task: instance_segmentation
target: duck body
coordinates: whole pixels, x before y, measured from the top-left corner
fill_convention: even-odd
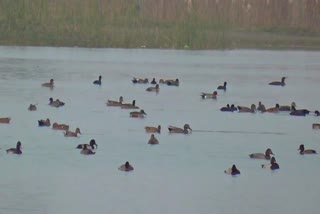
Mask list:
[[[102,80],[102,76],[100,75],[98,80],[93,81],[93,84],[97,85],[101,85],[102,83],[101,78]]]
[[[151,84],[156,85],[157,83],[154,77],[150,83]]]
[[[6,150],[7,154],[22,154],[21,147],[21,143],[19,140],[16,145],[16,148],[11,148]]]
[[[269,85],[278,86],[285,86],[286,85],[285,82],[286,77],[282,77],[281,80],[282,81],[274,81],[269,83]]]
[[[224,171],[226,174],[231,174],[229,175],[235,176],[240,174],[240,172],[234,164],[232,167]]]
[[[278,113],[279,111],[280,105],[278,104],[276,104],[275,107],[270,108],[266,109],[266,112],[273,113]]]
[[[139,110],[141,111],[136,111],[130,112],[130,117],[135,118],[143,118],[146,116],[144,115],[148,115],[143,111],[145,110]]]
[[[270,161],[270,163],[260,165],[263,167],[261,168],[269,169],[273,170],[280,169],[279,164],[276,162],[275,157],[272,157]]]
[[[235,107],[233,103],[231,106],[228,104],[224,107],[220,108],[220,111],[225,112],[233,112],[238,110],[237,107]]]
[[[0,123],[4,123],[9,124],[11,120],[11,118],[10,117],[6,117],[4,118],[0,118]]]
[[[305,149],[304,144],[302,144],[300,145],[298,150],[300,150],[300,154],[302,155],[307,154],[317,154],[316,150],[309,149]]]
[[[84,146],[80,152],[80,154],[87,155],[93,155],[96,153],[91,150],[92,149],[87,148],[87,147],[85,144]]]
[[[54,86],[54,79],[50,79],[50,81],[46,83],[44,83],[43,82],[42,87],[46,87],[53,88]]]
[[[217,99],[217,95],[218,95],[217,91],[212,92],[214,93],[201,93],[202,100],[203,99]]]
[[[118,168],[120,171],[128,171],[126,172],[134,170],[133,166],[131,165],[130,164],[128,161],[124,164],[122,165]]]
[[[240,113],[255,113],[256,111],[256,107],[253,103],[250,108],[245,106],[238,106],[238,109]]]
[[[148,87],[146,90],[146,91],[151,92],[159,92],[160,88],[159,89],[159,84],[155,84],[157,85],[154,87]]]
[[[221,85],[216,88],[219,90],[224,90],[224,92],[227,88],[226,89],[227,83],[225,80],[224,85]]]
[[[135,105],[135,102],[137,101],[133,100],[132,103],[127,103],[121,104],[121,108],[124,109],[139,109],[139,107]]]
[[[166,84],[169,86],[179,86],[180,82],[179,83],[179,79],[175,79],[177,80],[166,80]]]
[[[96,148],[97,150],[98,146],[95,141],[96,140],[92,139],[89,144],[80,144],[75,148],[80,149],[85,149],[83,148],[91,149],[95,149]]]
[[[183,128],[181,128],[173,126],[169,126],[168,129],[170,133],[177,133],[186,134],[190,134],[192,131],[191,126],[190,128],[189,124],[185,124]]]
[[[69,131],[65,131],[64,136],[67,137],[77,137],[79,133],[80,135],[81,133],[79,128],[75,128],[77,129],[73,132],[68,130]]]
[[[107,101],[106,105],[109,106],[114,106],[118,107],[122,106],[123,102],[123,98],[121,95],[119,98],[119,101],[109,100]]]
[[[68,131],[69,129],[69,125],[63,124],[59,124],[55,122],[54,124],[53,122],[52,129],[57,130],[61,130]]]
[[[159,144],[159,141],[155,138],[154,134],[152,134],[148,142],[148,144],[153,145]]]
[[[136,83],[140,84],[144,84],[149,83],[149,80],[146,78],[142,79],[144,78],[134,78],[133,77],[132,82],[136,84]]]
[[[36,111],[37,109],[36,105],[32,104],[30,104],[28,108],[29,111]]]
[[[160,135],[161,130],[161,126],[160,125],[157,127],[146,126],[144,127],[146,132],[149,133],[159,133]]]
[[[274,155],[271,149],[269,148],[265,151],[264,155],[263,153],[253,153],[249,155],[250,158],[257,159],[264,159],[269,160],[271,159],[271,155]]]
[[[320,129],[320,124],[318,123],[313,123],[312,125],[312,129]]]
[[[38,120],[38,125],[42,127],[43,126],[50,126],[51,124],[49,119],[48,118],[45,120]]]
[[[61,107],[65,105],[65,103],[61,101],[58,99],[57,98],[54,102],[53,99],[54,98],[49,98],[49,105],[53,107],[57,107],[55,108]]]

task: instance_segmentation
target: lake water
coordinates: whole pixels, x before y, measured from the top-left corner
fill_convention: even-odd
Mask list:
[[[11,124],[0,124],[1,147],[0,154],[0,213],[53,213],[140,213],[200,214],[225,213],[263,213],[284,214],[318,213],[318,202],[320,194],[320,178],[319,155],[299,155],[297,150],[300,145],[320,151],[320,132],[312,129],[312,123],[319,123],[319,117],[312,115],[301,117],[290,116],[286,113],[235,113],[220,112],[220,108],[228,103],[247,106],[261,101],[269,108],[277,103],[289,105],[294,101],[298,108],[319,109],[320,52],[308,51],[271,51],[249,50],[203,51],[98,49],[29,47],[0,47],[0,89],[1,117],[11,116]],[[160,92],[156,94],[144,91],[149,85],[136,85],[131,82],[132,77],[173,79],[180,78],[180,87],[160,85]],[[136,104],[148,114],[144,119],[129,118],[129,110],[105,106],[108,99],[117,100],[122,95],[126,103],[136,99]],[[83,134],[76,138],[65,138],[62,131],[55,131],[48,127],[38,127],[37,120],[48,118],[53,122],[69,124],[72,131],[78,126]],[[249,159],[248,154],[256,152],[264,152],[268,147],[272,148],[281,170],[273,171],[261,168],[261,164],[269,161]],[[83,156],[75,147],[81,143],[87,143],[94,138],[99,146],[94,156]],[[152,126],[162,125],[162,133],[156,135],[160,145],[151,146],[147,144],[150,135],[144,132],[145,125]],[[224,82],[228,81],[227,92],[219,91],[218,100],[201,100],[200,92],[211,92]],[[168,134],[167,126],[172,125],[181,127],[188,122],[194,131],[190,135]],[[23,154],[19,156],[6,154],[5,150],[15,146],[17,141],[21,141]],[[47,105],[50,97],[64,101],[67,105],[57,109]],[[233,177],[223,172],[235,163],[241,172],[241,176]],[[268,86],[269,81],[279,80],[283,76],[287,76],[286,87]],[[117,167],[129,160],[135,169],[128,173],[119,171]],[[51,90],[40,86],[51,78],[55,79],[55,88]],[[30,103],[37,104],[38,111],[30,113],[27,109]],[[102,74],[102,83],[100,87],[91,83]]]

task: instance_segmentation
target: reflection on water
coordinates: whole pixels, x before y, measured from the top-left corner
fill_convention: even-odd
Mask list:
[[[220,112],[220,107],[230,104],[249,106],[260,101],[268,107],[289,104],[294,101],[299,108],[320,109],[317,98],[320,66],[320,53],[304,51],[270,51],[248,50],[213,51],[140,50],[109,49],[6,47],[0,47],[0,85],[1,117],[12,117],[12,124],[0,124],[1,147],[0,154],[0,199],[0,213],[93,213],[145,213],[300,213],[305,212],[316,213],[319,189],[318,180],[320,173],[317,156],[299,155],[297,149],[303,142],[306,148],[320,150],[318,130],[312,130],[312,123],[319,122],[319,118],[312,115],[304,117],[293,117],[288,114]],[[161,85],[159,94],[145,92],[149,84],[134,84],[130,81],[134,78],[180,79],[179,88]],[[107,99],[116,100],[122,95],[126,104],[136,100],[136,105],[147,112],[145,119],[129,118],[129,110],[106,106]],[[65,138],[62,132],[46,127],[37,127],[37,119],[50,118],[51,122],[66,123],[73,131],[79,126],[83,134],[76,138]],[[249,159],[248,154],[264,151],[271,147],[280,166],[280,171],[272,172],[260,166],[269,161]],[[75,147],[82,143],[87,143],[94,138],[99,146],[94,156],[83,156]],[[151,134],[145,133],[144,126],[158,126],[162,127],[161,134],[155,134],[160,144],[154,147],[147,144]],[[201,100],[200,92],[212,92],[225,81],[229,82],[227,91],[219,91],[217,100]],[[169,125],[181,127],[187,122],[193,130],[192,135],[169,134],[167,129]],[[23,154],[19,156],[5,154],[5,149],[13,147],[17,141],[21,141]],[[234,178],[222,172],[235,163],[241,172],[240,176]],[[118,171],[118,167],[128,160],[135,169],[131,174]],[[267,84],[282,77],[287,76],[286,87],[272,87]],[[50,97],[64,101],[66,106],[58,108],[48,106]],[[53,90],[41,87],[42,83],[47,82],[52,78],[56,81]],[[91,83],[102,74],[102,85],[98,86]],[[32,103],[37,105],[37,111],[31,112],[26,109]]]

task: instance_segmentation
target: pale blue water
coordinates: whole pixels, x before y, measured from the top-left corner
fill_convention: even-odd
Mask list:
[[[297,150],[300,144],[319,151],[320,132],[311,128],[312,123],[319,123],[320,118],[312,115],[305,117],[292,117],[285,113],[275,114],[266,113],[248,114],[219,112],[220,108],[228,103],[248,106],[261,101],[269,108],[277,103],[289,105],[294,100],[299,108],[319,109],[320,52],[302,51],[270,51],[248,50],[206,51],[143,50],[62,48],[0,47],[0,98],[1,108],[0,117],[12,117],[11,124],[0,124],[0,213],[67,213],[182,213],[186,214],[237,213],[297,213],[318,213],[318,199],[320,195],[319,178],[320,174],[319,155],[301,156]],[[179,87],[160,86],[160,91],[158,95],[144,91],[149,85],[135,85],[131,83],[132,77],[139,77],[172,79],[179,78],[181,82]],[[117,100],[122,95],[126,103],[134,100],[149,115],[144,119],[129,118],[129,110],[108,107],[104,104],[109,99]],[[68,123],[72,131],[78,126],[83,134],[77,138],[66,138],[61,131],[55,131],[50,128],[38,127],[36,120],[50,118],[51,122]],[[274,173],[259,166],[267,161],[249,159],[248,154],[255,152],[264,152],[267,147],[272,148],[281,169]],[[181,126],[187,122],[195,130],[206,130],[215,132],[194,132],[190,135],[180,135],[168,134],[167,125]],[[94,138],[99,146],[95,156],[82,156],[75,146],[81,143],[87,143]],[[161,134],[156,136],[160,144],[152,147],[146,143],[151,135],[144,132],[144,125],[156,126],[160,124],[163,129]],[[217,100],[200,100],[200,92],[211,92],[225,81],[229,82],[227,92],[220,92]],[[6,154],[5,150],[14,146],[19,139],[22,143],[23,154],[19,156]],[[49,97],[58,98],[67,104],[58,110],[47,105]],[[235,163],[241,172],[241,176],[233,177],[223,173],[228,168]],[[129,173],[120,172],[117,168],[126,161],[130,161],[136,170]],[[279,79],[283,76],[288,76],[286,87],[272,87],[267,83]],[[52,78],[56,81],[54,91],[40,86]],[[37,103],[38,111],[30,113],[27,109],[30,103]],[[91,83],[102,74],[102,87],[96,86]]]

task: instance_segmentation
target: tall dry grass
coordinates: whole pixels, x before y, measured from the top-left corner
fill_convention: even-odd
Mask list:
[[[144,46],[152,48],[186,48],[201,49],[239,47],[275,44],[279,47],[280,40],[283,46],[301,45],[318,46],[320,42],[315,38],[320,32],[320,0],[80,0],[21,0],[17,1],[7,0],[0,0],[0,43],[8,45],[37,45],[60,46],[109,47],[119,47],[132,48]],[[250,40],[245,38],[245,34],[249,36]],[[272,37],[266,36],[272,33]]]

